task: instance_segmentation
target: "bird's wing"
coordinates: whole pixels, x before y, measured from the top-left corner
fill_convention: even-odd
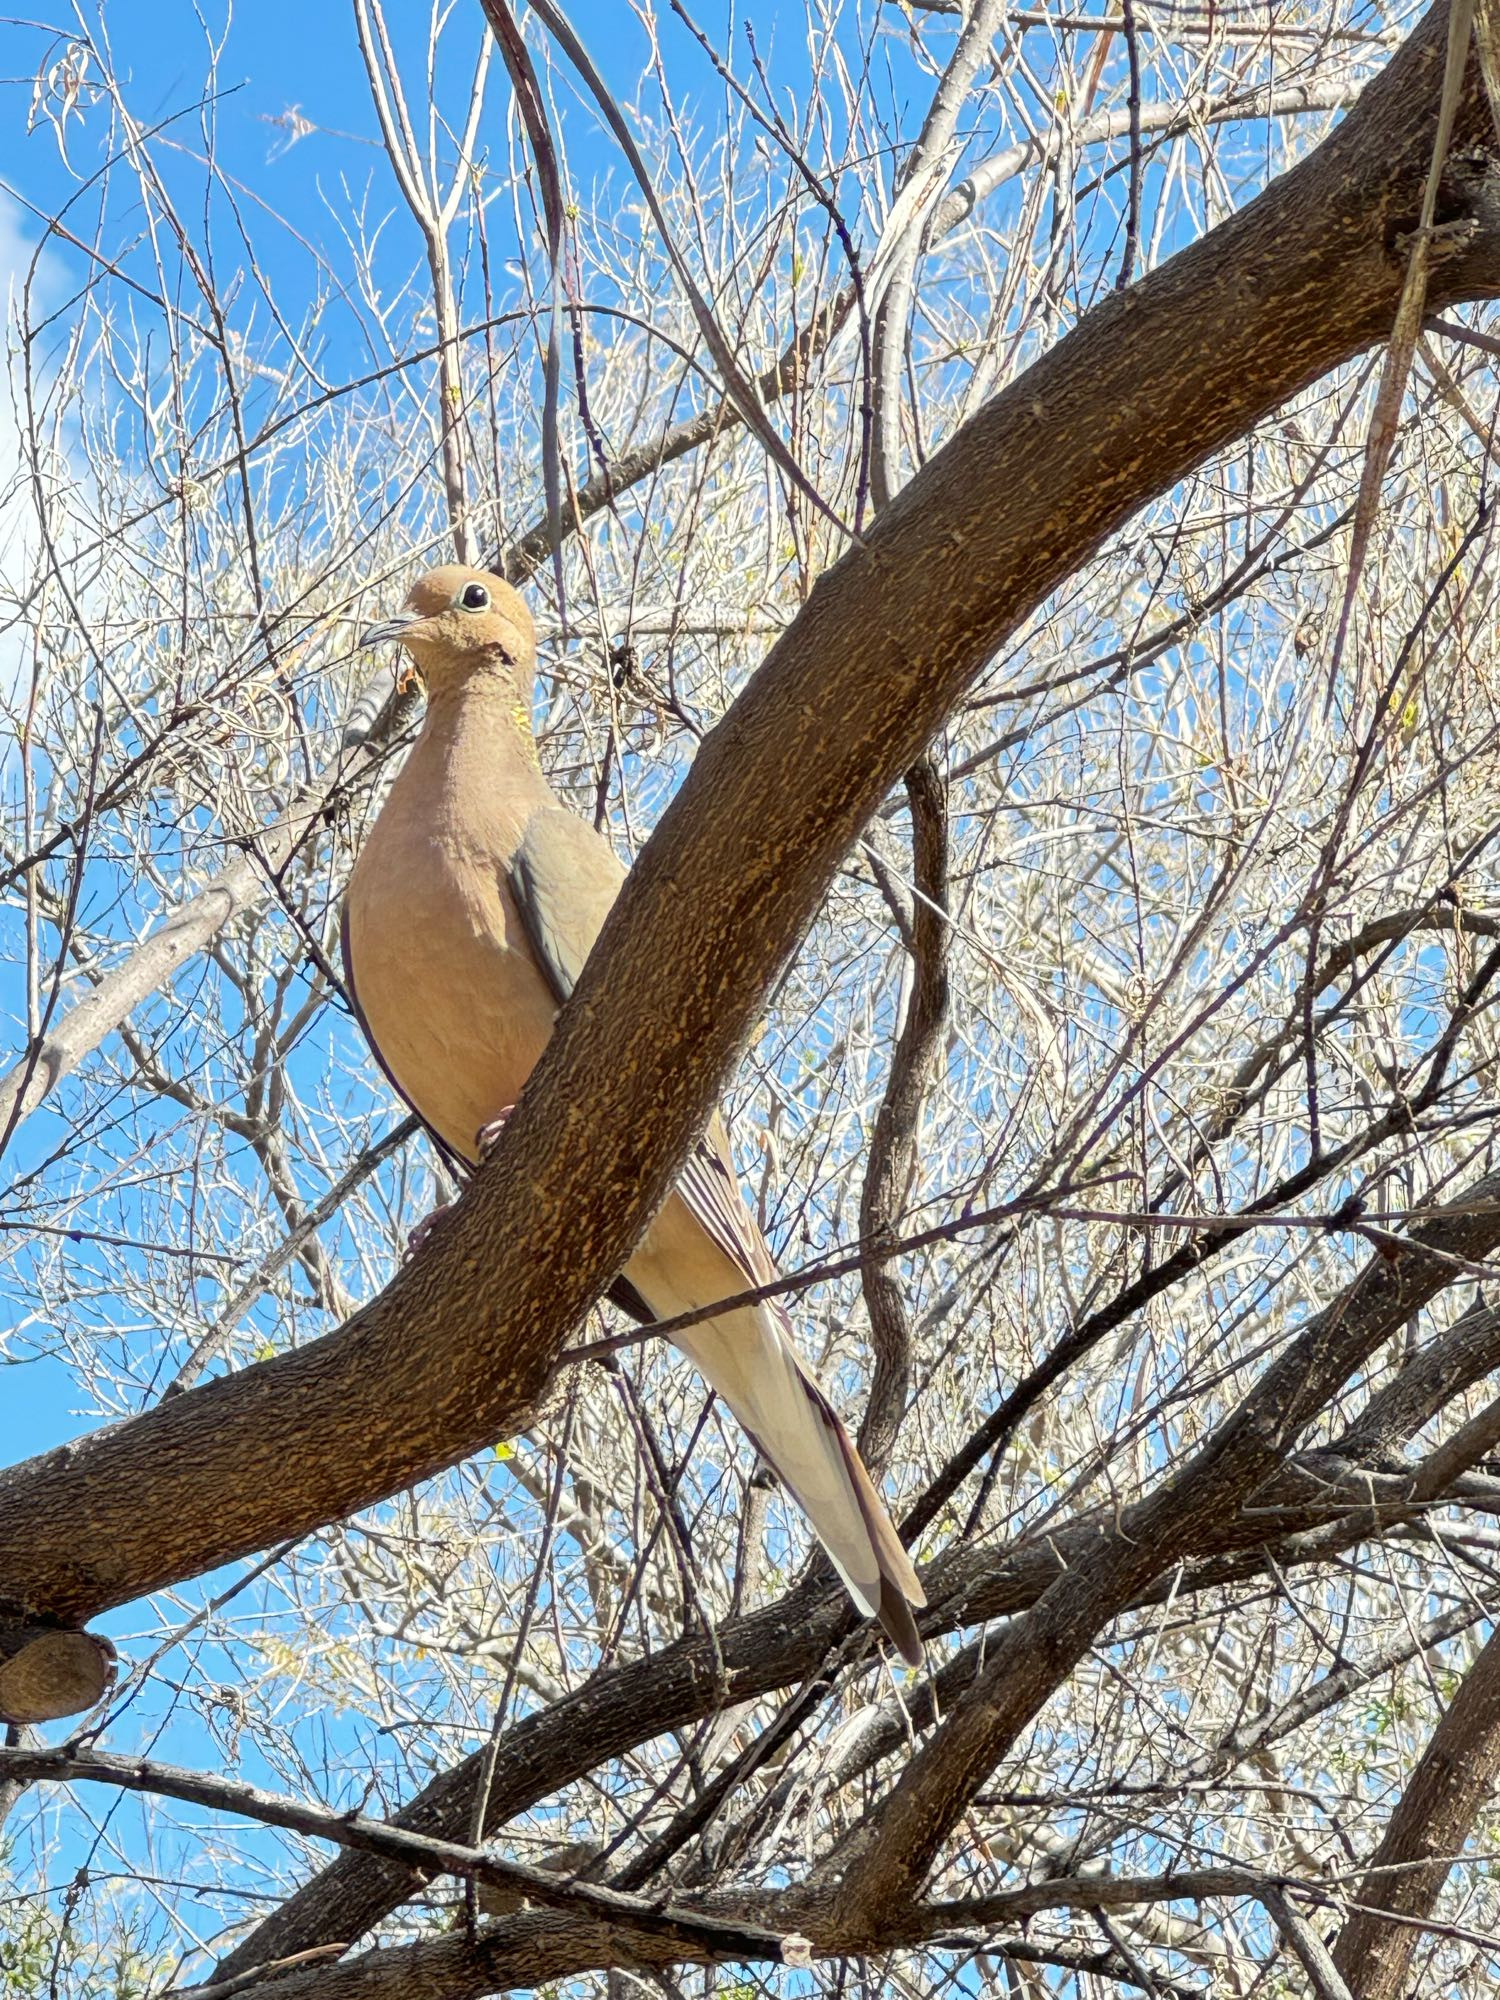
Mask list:
[[[727,1130],[721,1114],[715,1113],[705,1134],[696,1143],[679,1179],[678,1190],[717,1246],[744,1274],[746,1290],[770,1284],[778,1275],[766,1243],[741,1194],[733,1167]]]
[[[509,883],[537,960],[561,1005],[571,996],[599,932],[627,874],[608,842],[576,815],[562,806],[542,807],[531,815],[508,869]]]
[[[509,883],[536,957],[561,1005],[571,994],[627,872],[608,843],[579,817],[564,807],[545,807],[532,814],[509,868]],[[761,1234],[738,1191],[723,1120],[716,1112],[707,1131],[696,1144],[679,1180],[679,1193],[720,1250],[743,1273],[747,1289],[774,1281],[775,1269]]]
[[[610,845],[574,813],[561,806],[544,806],[532,814],[507,870],[507,881],[537,961],[561,1006],[570,996],[626,873]],[[618,1307],[644,1325],[656,1316],[623,1274],[614,1279],[607,1295]]]

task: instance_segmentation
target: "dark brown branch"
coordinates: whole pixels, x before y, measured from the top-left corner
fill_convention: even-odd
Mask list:
[[[1451,1326],[1428,1342],[1376,1392],[1334,1447],[1344,1457],[1377,1465],[1402,1441],[1412,1435],[1446,1405],[1500,1366],[1500,1310],[1479,1297]]]
[[[244,2000],[473,2000],[518,1989],[535,1990],[589,1971],[619,1969],[623,1964],[638,1972],[666,1972],[685,1961],[716,1962],[717,1953],[676,1947],[622,1924],[585,1923],[553,1911],[535,1909],[483,1930],[472,1942],[462,1930],[417,1944],[372,1951],[332,1966],[323,1966],[271,1979],[217,1979],[205,1989],[184,1988],[162,2000],[216,2000],[220,1992]]]
[[[1359,1661],[1345,1661],[1278,1707],[1260,1713],[1168,1778],[1137,1786],[1101,1786],[1100,1796],[1177,1792],[1225,1777],[1244,1761],[1289,1736],[1375,1680],[1495,1614],[1495,1603],[1482,1598],[1462,1605]],[[982,1662],[986,1638],[972,1642],[945,1664],[928,1685],[909,1698],[911,1720],[894,1707],[876,1719],[837,1768],[840,1781],[849,1784],[909,1741],[911,1727],[926,1728],[971,1684]],[[1351,1508],[1338,1522],[1345,1541],[1361,1540],[1370,1527],[1367,1509],[1359,1503],[1372,1497],[1368,1490],[1360,1492],[1361,1475],[1354,1469],[1345,1483],[1328,1485],[1323,1496],[1332,1505],[1343,1499]],[[1003,1809],[1025,1801],[1001,1788],[979,1794],[980,1803]],[[1176,1601],[1186,1602],[1196,1594],[1196,1578],[1190,1566],[1177,1584]],[[1256,1560],[1269,1553],[1284,1574],[1287,1543],[1263,1543]],[[1397,1523],[1405,1508],[1393,1492],[1387,1502],[1389,1524]],[[1220,1589],[1228,1579],[1221,1572],[1212,1586]],[[1084,1794],[1072,1790],[1070,1797],[1076,1805]]]
[[[624,1963],[636,1974],[654,1974],[654,1983],[670,1996],[677,1990],[666,1976],[680,1963],[649,1937],[636,1937],[618,1927],[587,1926],[535,1912],[471,1942],[460,1936],[368,1953],[341,1966],[275,1981],[224,1981],[165,1994],[161,2000],[470,2000],[519,1988],[553,1987],[590,1971],[617,1972]],[[988,1931],[967,1936],[943,1931],[932,1940],[946,1948],[980,1948],[997,1962],[1050,1968],[1112,1980],[1129,1989],[1143,1982],[1115,1951],[1090,1952],[1016,1938],[996,1938]],[[1147,1990],[1154,2000],[1204,2000],[1204,1990],[1155,1973]]]
[[[876,1118],[860,1203],[861,1281],[870,1323],[874,1365],[869,1402],[858,1439],[860,1453],[878,1474],[888,1458],[908,1396],[911,1330],[903,1279],[891,1266],[885,1244],[898,1226],[917,1164],[917,1140],[926,1088],[948,1019],[947,819],[943,785],[933,758],[925,757],[908,772],[905,783],[911,810],[914,897],[910,989],[906,1018],[897,1042],[886,1090]]]
[[[591,1969],[627,1966],[664,1969],[683,1962],[712,1962],[727,1956],[700,1942],[674,1950],[653,1930],[589,1924],[550,1911],[521,1914],[471,1942],[460,1935],[366,1954],[340,1965],[241,1989],[247,2000],[468,2000],[515,1987],[531,1988]],[[1277,1880],[1246,1868],[1222,1867],[1173,1871],[1157,1876],[1072,1875],[1056,1877],[990,1897],[914,1907],[885,1928],[882,1944],[898,1948],[955,1942],[1049,1910],[1129,1909],[1180,1901],[1259,1898]],[[787,1892],[756,1895],[755,1902],[790,1928],[795,1922],[815,1953],[848,1955],[860,1944],[839,1928],[824,1897]],[[776,1955],[764,1947],[743,1957],[776,1963]],[[723,1896],[704,1904],[718,1911],[741,1899]],[[986,1937],[986,1949],[1002,1956],[1008,1945]],[[1108,1976],[1128,1976],[1115,1956]],[[1163,1981],[1164,1994],[1182,1990]],[[1055,1962],[1041,1949],[1042,1963]],[[1086,1969],[1104,1970],[1095,1960]]]
[[[1358,1906],[1342,1928],[1333,1956],[1340,1974],[1360,2000],[1397,2000],[1408,1991],[1408,1968],[1422,1932],[1410,1921],[1428,1917],[1500,1769],[1500,1636],[1497,1632],[1485,1645],[1437,1726],[1387,1826],[1355,1899]]]
[[[1260,1900],[1307,1974],[1316,2000],[1354,2000],[1323,1940],[1279,1885],[1271,1884],[1260,1891]]]
[[[543,1907],[566,1911],[597,1923],[620,1924],[689,1952],[702,1951],[718,1957],[780,1957],[779,1937],[758,1925],[730,1922],[564,1878],[551,1871],[498,1860],[475,1847],[436,1839],[357,1812],[340,1813],[248,1784],[143,1758],[118,1756],[66,1744],[58,1748],[0,1747],[0,1779],[64,1783],[91,1782],[172,1799],[239,1816],[398,1862],[429,1877],[450,1873]]]

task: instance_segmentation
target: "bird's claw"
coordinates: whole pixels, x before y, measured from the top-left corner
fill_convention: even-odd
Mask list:
[[[475,1143],[478,1161],[482,1165],[488,1158],[498,1143],[506,1122],[515,1108],[513,1104],[501,1108],[498,1113],[478,1130]]]
[[[402,1261],[410,1261],[420,1255],[435,1229],[456,1207],[456,1202],[445,1202],[438,1205],[415,1225],[408,1236]]]
[[[453,1201],[438,1205],[412,1229],[407,1240],[403,1261],[410,1261],[421,1254],[435,1229],[452,1211],[457,1204]],[[514,1105],[507,1105],[477,1131],[475,1145],[477,1161],[482,1165],[496,1146]]]

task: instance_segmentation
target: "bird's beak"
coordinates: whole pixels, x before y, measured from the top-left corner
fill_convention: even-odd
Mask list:
[[[392,617],[366,628],[360,635],[358,643],[361,649],[367,649],[383,643],[402,640],[407,637],[413,628],[424,621],[416,612],[402,611]]]

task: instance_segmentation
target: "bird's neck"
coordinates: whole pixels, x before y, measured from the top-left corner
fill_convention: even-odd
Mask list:
[[[430,691],[419,748],[425,747],[445,762],[454,761],[467,765],[472,759],[495,773],[522,768],[540,775],[540,765],[532,726],[530,702],[512,679],[498,674],[475,674],[458,685],[442,686]]]

